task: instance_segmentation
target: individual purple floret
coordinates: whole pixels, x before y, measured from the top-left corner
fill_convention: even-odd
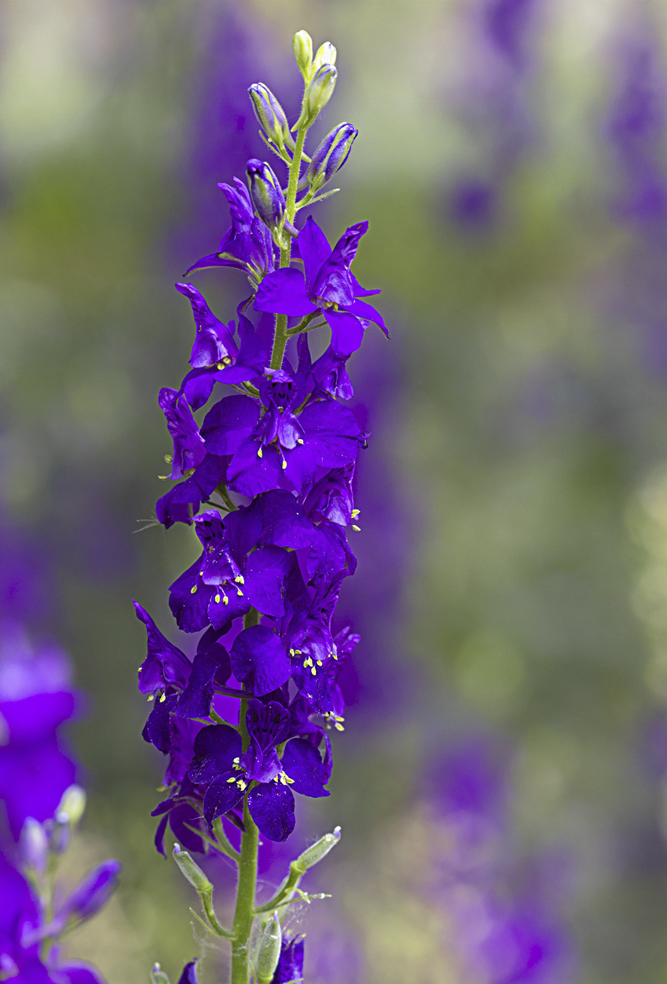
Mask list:
[[[333,351],[340,356],[347,356],[360,347],[366,324],[374,321],[389,336],[382,317],[374,307],[359,299],[380,292],[361,288],[351,272],[350,266],[357,252],[359,241],[368,229],[368,222],[361,222],[348,228],[332,250],[319,226],[309,217],[298,239],[299,254],[303,262],[305,273],[290,267],[275,270],[263,279],[258,289],[254,304],[256,310],[303,318],[321,311],[331,328]]]

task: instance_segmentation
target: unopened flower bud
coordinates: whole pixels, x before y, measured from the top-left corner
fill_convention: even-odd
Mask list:
[[[275,173],[268,164],[257,159],[250,159],[247,164],[247,174],[252,202],[255,209],[261,219],[272,231],[281,227],[285,213],[286,205],[285,198]]]
[[[334,45],[329,42],[324,42],[318,49],[313,60],[312,69],[314,75],[323,64],[335,65],[337,55],[337,51]]]
[[[63,814],[67,815],[70,824],[74,826],[79,822],[85,810],[86,804],[86,795],[84,790],[78,785],[72,785],[67,788],[63,794],[56,812],[57,817]]]
[[[66,900],[58,916],[59,920],[73,918],[79,921],[90,918],[103,908],[116,888],[121,865],[118,861],[111,859],[102,863],[92,870]]]
[[[151,984],[170,984],[168,976],[162,971],[159,963],[155,963],[151,971]]]
[[[331,98],[336,84],[337,71],[334,65],[324,64],[319,68],[306,88],[301,114],[297,122],[292,128],[292,130],[302,129],[311,125]]]
[[[61,854],[65,852],[69,845],[71,837],[71,827],[68,814],[63,813],[56,813],[55,819],[46,821],[44,826],[48,836],[50,850],[56,854]]]
[[[258,984],[271,984],[280,956],[282,937],[282,932],[277,912],[275,912],[266,924],[261,941],[257,959],[257,974]]]
[[[49,843],[44,827],[32,817],[27,817],[22,828],[20,836],[20,856],[23,867],[32,872],[41,874],[45,871],[48,859]]]
[[[174,847],[173,856],[181,872],[184,876],[196,890],[199,894],[208,894],[213,892],[213,885],[202,870],[196,863],[188,852],[182,850],[177,843]]]
[[[342,123],[332,130],[323,140],[314,152],[307,173],[308,181],[313,192],[317,191],[321,187],[345,164],[357,135],[359,131],[349,123]]]
[[[255,114],[267,138],[275,144],[278,148],[282,149],[286,143],[292,148],[294,145],[286,115],[281,105],[268,87],[262,83],[257,83],[250,86],[248,91]]]
[[[305,30],[301,30],[294,35],[293,42],[293,49],[296,61],[299,68],[306,81],[310,79],[312,72],[313,44],[311,36]]]
[[[198,980],[196,971],[197,959],[196,959],[186,964],[179,980],[178,984],[198,984]]]
[[[339,841],[341,834],[341,828],[339,826],[334,829],[333,833],[326,834],[310,847],[305,850],[292,864],[297,870],[303,874],[310,868],[322,860]]]

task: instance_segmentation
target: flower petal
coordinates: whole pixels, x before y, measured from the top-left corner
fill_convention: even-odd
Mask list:
[[[251,816],[261,832],[270,840],[283,843],[295,828],[294,797],[290,789],[279,782],[272,782],[267,784],[261,784],[251,789],[248,795],[248,806]]]
[[[373,322],[379,326],[388,339],[389,333],[382,317],[375,307],[365,302],[356,299],[353,303],[346,306],[346,310],[363,319]]]
[[[245,685],[251,694],[261,696],[270,693],[287,682],[291,673],[291,664],[283,644],[277,635],[268,626],[258,625],[245,629],[238,635],[231,648],[230,657],[234,676]]]
[[[228,487],[232,490],[251,497],[274,488],[279,483],[282,472],[282,460],[276,448],[272,446],[261,448],[260,443],[250,436],[241,444],[232,459],[228,468]],[[257,454],[261,449],[262,457]]]
[[[214,405],[205,418],[201,429],[201,433],[208,451],[217,455],[234,454],[240,445],[250,434],[258,421],[260,410],[259,404],[251,398],[243,395],[236,395],[224,398]]]
[[[234,759],[240,756],[242,749],[242,743],[240,735],[232,728],[226,725],[210,725],[202,729],[197,735],[194,742],[194,757],[188,773],[189,779],[196,784],[208,783],[214,781],[222,774],[233,772]]]
[[[343,357],[347,357],[358,349],[362,343],[365,327],[358,317],[345,311],[335,311],[325,308],[324,315],[331,329],[331,348],[334,354]]]
[[[307,294],[303,274],[298,270],[289,267],[276,270],[264,277],[259,286],[253,305],[256,310],[299,317],[315,312],[318,308],[310,300]]]
[[[330,258],[332,251],[324,233],[310,215],[298,237],[298,251],[303,261],[305,274],[306,292],[310,297],[317,274],[324,263]]]
[[[324,786],[329,777],[318,750],[312,742],[301,738],[295,738],[288,742],[285,749],[282,761],[283,770],[293,781],[292,787],[295,792],[312,797],[322,797],[330,795]]]
[[[185,655],[163,635],[148,612],[138,602],[132,601],[137,617],[145,624],[147,632],[147,656],[139,671],[139,691],[144,694],[154,693],[170,685],[174,685],[180,689],[185,687],[190,675],[192,665]]]
[[[277,546],[266,546],[258,549],[251,554],[244,572],[244,589],[252,606],[267,616],[279,616],[284,614],[283,589],[284,579],[291,565],[289,555],[285,549]]]
[[[227,779],[239,777],[239,772],[232,772],[222,776],[210,784],[204,797],[204,815],[210,825],[216,818],[235,808],[243,800],[244,790],[238,786],[236,781],[228,783]]]

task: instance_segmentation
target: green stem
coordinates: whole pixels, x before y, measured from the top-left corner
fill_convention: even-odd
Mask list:
[[[294,156],[290,167],[286,203],[287,220],[292,224],[296,211],[296,196],[306,132],[306,128],[298,130]],[[287,315],[276,315],[273,348],[270,364],[271,369],[280,369],[282,365],[287,338]],[[288,267],[291,259],[291,242],[288,236],[286,248],[281,249],[280,268]]]
[[[232,949],[231,984],[248,984],[250,977],[250,940],[254,918],[255,893],[257,874],[258,830],[249,813],[246,796],[244,800],[244,810],[243,819],[245,830],[242,838],[241,853],[233,929],[234,937]]]

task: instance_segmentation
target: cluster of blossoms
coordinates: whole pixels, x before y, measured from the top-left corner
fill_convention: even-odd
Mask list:
[[[212,313],[200,291],[188,281],[175,286],[191,303],[196,329],[189,370],[178,389],[162,388],[159,399],[173,443],[170,478],[178,483],[156,503],[156,518],[167,528],[178,522],[193,526],[202,554],[170,587],[170,608],[181,631],[200,634],[193,660],[165,638],[143,607],[135,602],[136,613],[147,628],[148,652],[139,672],[139,689],[154,702],[143,736],[169,758],[164,781],[169,794],[153,813],[161,817],[155,843],[163,854],[167,823],[186,849],[222,851],[240,866],[234,931],[221,928],[210,905],[211,883],[178,844],[174,858],[201,895],[209,929],[232,941],[232,982],[298,979],[304,951],[300,940],[282,940],[278,916],[260,919],[258,951],[251,962],[249,939],[256,919],[293,900],[301,875],[337,842],[338,832],[326,836],[292,864],[287,881],[274,899],[259,908],[254,904],[258,831],[271,841],[284,842],[295,827],[295,794],[324,797],[332,766],[330,728],[343,730],[343,699],[337,677],[359,638],[348,626],[335,634],[332,621],[342,584],[355,571],[356,560],[347,540],[346,527],[357,529],[353,490],[355,463],[368,437],[344,402],[354,394],[345,366],[372,321],[387,333],[380,314],[363,298],[379,292],[362,289],[350,269],[368,223],[353,224],[332,248],[311,215],[300,230],[294,224],[297,211],[326,197],[320,190],[346,161],[358,131],[346,122],[332,129],[309,159],[303,152],[305,134],[331,97],[336,81],[335,48],[326,42],[314,56],[310,36],[300,31],[294,39],[295,56],[305,82],[301,114],[291,130],[284,110],[265,84],[252,85],[248,91],[266,144],[290,168],[286,192],[268,163],[251,158],[247,166],[247,187],[241,180],[219,185],[229,204],[231,224],[217,251],[198,260],[185,274],[211,267],[232,267],[246,273],[252,293],[237,306],[236,319],[225,324]],[[329,325],[330,343],[319,359],[311,359],[308,332]],[[251,311],[276,315],[270,351]],[[243,832],[240,853],[227,840],[223,819]],[[217,383],[228,389],[198,422],[194,416],[211,398]],[[238,714],[220,715],[230,697],[240,701]],[[161,970],[153,971],[154,980],[166,980]],[[296,351],[285,357],[290,339]],[[194,964],[185,969],[194,980]]]

